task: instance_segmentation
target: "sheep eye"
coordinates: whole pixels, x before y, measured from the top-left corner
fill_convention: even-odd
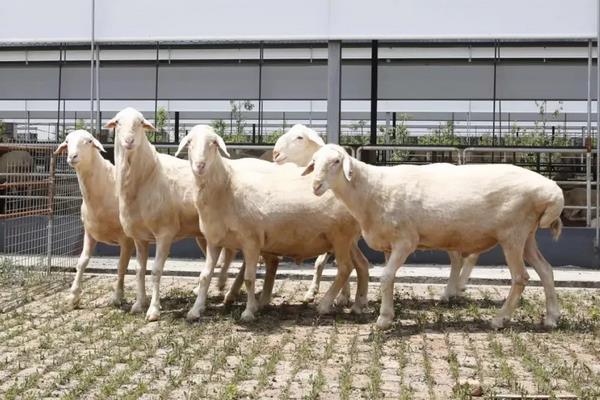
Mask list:
[[[304,138],[302,136],[298,136],[297,138],[298,140],[302,140]]]
[[[339,164],[340,160],[338,159],[337,158],[334,162],[334,164]]]

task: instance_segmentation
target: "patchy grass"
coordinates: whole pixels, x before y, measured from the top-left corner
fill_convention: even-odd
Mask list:
[[[72,275],[34,273],[13,277],[9,267],[0,270],[0,356],[0,397],[8,399],[57,397],[66,399],[87,398],[107,399],[170,398],[202,399],[371,398],[445,398],[466,399],[471,397],[472,384],[480,387],[484,398],[492,398],[496,395],[544,395],[553,398],[574,394],[580,398],[600,398],[600,291],[588,289],[558,289],[563,315],[556,330],[548,331],[540,325],[544,309],[542,288],[528,288],[514,318],[505,330],[493,331],[487,325],[508,292],[508,287],[470,287],[464,298],[448,304],[439,301],[443,287],[439,285],[396,285],[395,306],[397,316],[393,330],[381,332],[372,329],[378,306],[378,284],[369,285],[372,313],[356,317],[345,308],[333,316],[319,317],[313,305],[302,304],[301,297],[308,284],[303,281],[277,281],[272,305],[259,313],[257,322],[246,324],[239,321],[244,299],[230,306],[223,306],[215,287],[210,286],[208,310],[199,322],[191,324],[185,321],[185,314],[193,302],[194,279],[163,277],[163,310],[161,322],[147,324],[142,316],[127,313],[134,295],[134,278],[126,277],[126,297],[131,301],[120,309],[107,306],[114,278],[108,276],[92,277],[86,281],[80,309],[70,310],[63,304]]]

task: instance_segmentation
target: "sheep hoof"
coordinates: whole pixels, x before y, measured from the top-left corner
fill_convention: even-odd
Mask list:
[[[392,318],[381,315],[380,315],[377,320],[375,326],[376,328],[381,330],[385,330],[389,329],[392,325]]]
[[[310,303],[314,302],[315,298],[315,293],[311,290],[309,290],[305,295],[303,299],[303,303]]]
[[[235,300],[236,296],[230,292],[227,292],[223,300],[223,304],[228,305],[233,304]]]
[[[496,330],[502,329],[504,327],[505,319],[502,317],[494,317],[490,322],[491,327]]]
[[[192,291],[195,296],[197,296],[199,292],[199,286],[196,286]]]
[[[136,301],[132,306],[130,312],[135,314],[136,313],[141,313],[144,311],[145,307],[145,306],[142,302]]]
[[[120,307],[122,304],[124,300],[124,296],[123,293],[119,293],[115,292],[116,293],[113,293],[109,302],[109,304],[115,307]]]
[[[355,302],[353,306],[351,308],[351,313],[358,315],[365,313],[370,313],[371,311],[368,306],[369,305],[363,304],[362,305],[360,304]]]
[[[246,322],[250,322],[255,320],[254,312],[253,314],[250,310],[245,310],[241,315],[241,321]]]
[[[350,304],[350,300],[347,296],[343,295],[339,295],[335,300],[335,305],[338,307],[345,307],[349,305]]]
[[[550,315],[546,315],[544,319],[544,325],[546,328],[553,329],[557,327],[557,323],[559,316]]]
[[[148,310],[146,314],[146,320],[149,322],[158,321],[160,318],[160,312],[158,307],[154,306],[151,305]]]
[[[67,306],[72,309],[76,309],[79,306],[80,302],[80,294],[71,293],[67,295],[66,300]]]
[[[187,314],[186,319],[191,322],[197,320],[201,317],[201,310],[197,310],[193,308],[189,310]]]

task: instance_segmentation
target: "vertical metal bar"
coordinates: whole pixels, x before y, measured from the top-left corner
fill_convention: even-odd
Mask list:
[[[26,140],[29,142],[31,139],[30,126],[30,112],[31,111],[27,110],[27,120],[26,131],[27,129]],[[26,100],[26,107],[28,107],[27,102]]]
[[[493,110],[492,133],[492,146],[496,145],[495,129],[496,117],[496,97],[497,75],[497,57],[498,45],[495,41],[494,48],[493,73]]]
[[[374,39],[371,43],[371,81],[370,104],[370,139],[369,143],[372,145],[377,145],[377,124],[378,118],[377,114],[378,110],[378,49],[378,41]]]
[[[156,129],[157,128],[158,116],[157,112],[158,112],[157,108],[158,96],[159,73],[159,42],[156,42],[156,50],[155,73],[155,82],[154,105],[154,124]],[[156,142],[156,130],[153,135],[153,142]]]
[[[588,40],[588,57],[587,80],[587,131],[586,146],[587,150],[586,157],[586,226],[590,226],[591,222],[591,205],[592,201],[591,186],[591,151],[592,147],[591,126],[591,88],[592,66],[592,41]]]
[[[596,90],[597,119],[596,134],[597,132],[596,175],[596,218],[599,219],[600,217],[598,208],[600,207],[600,0],[597,3],[597,37],[596,46],[597,54],[596,52],[597,64],[597,92]],[[600,248],[600,223],[596,223],[596,233],[595,244],[597,248]]]
[[[95,0],[91,0],[91,32],[90,67],[90,128],[92,135],[94,132],[94,126],[95,128],[94,119],[94,60],[95,38]]]
[[[60,138],[60,122],[61,114],[60,116],[61,108],[61,92],[62,80],[63,48],[61,43],[59,50],[59,60],[58,64],[59,68],[58,75],[58,91],[57,95],[58,101],[57,100],[58,107],[57,111],[56,134],[56,142],[59,142]]]
[[[57,155],[51,154],[50,163],[50,168],[48,182],[48,209],[49,211],[48,215],[47,232],[47,273],[50,273],[52,264],[52,255],[53,233],[53,216],[54,204],[53,200],[54,194],[55,164]]]
[[[262,71],[264,59],[264,44],[261,40],[259,51],[259,61],[258,92],[258,139],[259,143],[262,143],[263,123],[263,113],[262,90]]]
[[[174,137],[175,143],[179,143],[179,129],[180,115],[179,111],[176,111],[175,114],[174,133]]]
[[[396,137],[397,117],[397,116],[396,112],[393,112],[392,115],[392,137],[395,141]]]
[[[97,45],[95,55],[96,53],[95,68],[95,81],[96,103],[96,117],[97,133],[100,134],[102,126],[101,123],[100,99],[99,73],[100,63],[100,47],[101,46]]]
[[[339,144],[340,140],[340,121],[341,99],[341,41],[328,41],[328,84],[327,107],[327,139],[328,143],[332,143]]]

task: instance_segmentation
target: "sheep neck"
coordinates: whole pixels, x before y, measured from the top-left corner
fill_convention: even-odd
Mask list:
[[[351,159],[352,175],[351,180],[347,181],[345,177],[338,178],[344,182],[338,182],[331,187],[334,193],[346,206],[357,220],[363,221],[367,218],[367,214],[370,207],[370,186],[368,182],[368,169],[371,167],[362,162],[355,159]]]
[[[127,151],[121,147],[117,140],[115,155],[116,167],[117,187],[120,195],[126,199],[133,200],[135,199],[140,188],[147,182],[151,182],[151,177],[156,171],[159,165],[158,154],[154,148],[145,138],[134,151]]]
[[[95,150],[89,164],[82,168],[77,168],[76,172],[78,179],[80,189],[84,202],[88,204],[92,204],[105,197],[114,185],[114,170],[111,164],[107,161]]]
[[[231,190],[230,186],[231,178],[231,168],[223,159],[218,153],[210,166],[210,169],[206,173],[201,176],[194,175],[199,187],[198,198],[202,204],[217,202],[221,203],[225,199],[224,195]]]

